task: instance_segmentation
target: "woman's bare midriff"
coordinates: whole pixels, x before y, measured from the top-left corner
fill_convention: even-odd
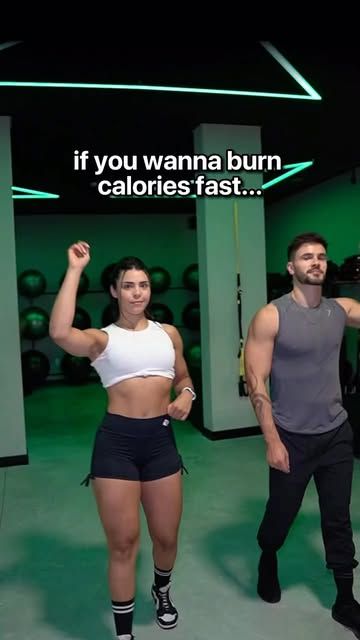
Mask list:
[[[151,376],[147,377],[140,377],[122,381],[107,389],[108,395],[108,403],[107,412],[135,418],[150,418],[166,414],[170,403],[170,393],[172,385],[172,379],[158,376]]]

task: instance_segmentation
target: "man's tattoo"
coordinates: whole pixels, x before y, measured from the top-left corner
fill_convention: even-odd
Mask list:
[[[257,394],[250,395],[250,398],[254,408],[256,414],[260,421],[265,417],[266,408],[266,404],[271,407],[271,403],[267,397],[264,395],[259,393]]]
[[[261,421],[265,415],[266,409],[266,405],[271,406],[272,404],[268,397],[262,393],[256,391],[259,385],[259,382],[251,366],[248,366],[248,381],[249,397],[251,401],[258,419]]]

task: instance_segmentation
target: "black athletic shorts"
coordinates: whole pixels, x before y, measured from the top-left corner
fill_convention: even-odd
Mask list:
[[[185,468],[177,448],[170,416],[165,414],[157,417],[140,419],[127,417],[107,412],[96,433],[93,448],[90,472],[81,484],[88,486],[90,478],[114,478],[139,481],[150,481],[171,475]]]

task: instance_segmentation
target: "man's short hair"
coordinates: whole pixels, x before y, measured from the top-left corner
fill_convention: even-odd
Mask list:
[[[288,261],[292,260],[293,256],[300,246],[304,244],[321,244],[325,249],[327,251],[328,244],[324,237],[319,234],[315,232],[307,232],[298,235],[292,240],[288,247],[287,251]]]

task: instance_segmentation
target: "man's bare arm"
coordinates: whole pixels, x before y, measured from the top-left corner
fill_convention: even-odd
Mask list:
[[[342,306],[347,315],[347,323],[346,321],[347,326],[356,328],[360,329],[360,304],[357,300],[349,298],[336,298],[337,302]]]
[[[285,472],[289,472],[289,461],[287,451],[281,441],[273,419],[272,410],[272,404],[267,389],[266,384],[270,375],[274,343],[278,329],[278,313],[274,305],[268,304],[255,315],[250,325],[245,345],[245,369],[250,401],[251,401],[267,446],[267,458],[269,465]]]
[[[268,305],[257,312],[250,325],[245,345],[245,367],[249,393],[249,397],[251,401],[266,441],[268,442],[274,439],[278,439],[277,431],[273,419],[271,401],[268,394],[266,384],[270,374],[274,341],[277,332],[278,322],[276,308],[272,305]]]

